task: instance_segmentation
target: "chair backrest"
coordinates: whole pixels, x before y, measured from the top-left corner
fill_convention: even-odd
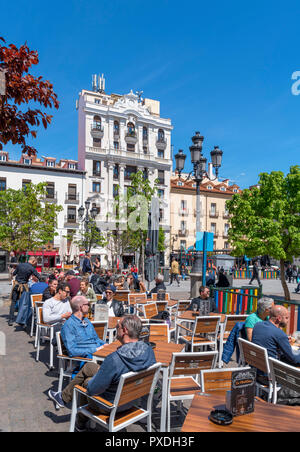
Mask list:
[[[146,319],[150,319],[154,316],[158,314],[156,303],[148,303],[150,304],[145,304],[143,307],[144,312],[144,316]]]
[[[60,332],[56,332],[57,347],[58,351],[58,355],[64,355],[68,356],[68,352],[65,346],[61,337],[61,332],[59,331]]]
[[[276,391],[276,387],[281,385],[299,393],[300,393],[300,369],[282,362],[278,360],[273,358],[269,358],[269,363],[271,375],[272,380],[274,388],[274,394]]]
[[[245,322],[246,318],[247,320],[248,315],[226,315],[224,323],[224,331],[230,332],[236,324],[236,323],[241,322]]]
[[[212,351],[208,352],[201,352],[185,353],[187,352],[179,353],[173,353],[172,358],[170,369],[170,377],[177,375],[199,375],[200,371],[204,369],[211,369],[215,367],[216,362],[218,354],[218,351]]]
[[[167,309],[168,301],[156,301],[156,305],[158,313],[161,312],[166,311]]]
[[[170,342],[169,331],[169,325],[167,324],[150,324],[149,326],[150,330],[149,341],[154,343],[159,342],[163,342],[168,343]]]
[[[198,316],[195,321],[194,330],[194,335],[205,334],[213,334],[217,335],[221,318],[221,316]]]
[[[114,402],[114,406],[121,406],[125,404],[129,403],[141,397],[148,395],[153,394],[161,365],[160,363],[157,363],[152,366],[142,371],[134,373],[135,372],[130,372],[122,375],[118,386]]]
[[[38,323],[44,324],[43,317],[43,308],[44,307],[36,306],[37,322]]]
[[[152,293],[151,300],[153,301],[157,301],[158,294],[156,293]],[[170,294],[168,293],[163,294],[165,295],[165,300],[168,301],[170,300]]]
[[[178,314],[178,313],[185,312],[190,305],[191,304],[191,300],[178,300],[177,305],[177,316]]]
[[[218,369],[205,370],[201,370],[200,372],[201,388],[202,392],[209,393],[211,392],[226,393],[226,391],[231,390],[232,372],[237,371],[249,370],[251,367],[244,367],[240,368],[236,368]]]
[[[31,305],[34,309],[35,307],[37,302],[42,302],[43,296],[43,294],[32,294],[31,297]]]
[[[130,292],[129,290],[117,290],[115,294],[114,293],[114,298],[115,300],[128,303],[128,296]]]
[[[133,294],[129,293],[128,298],[130,306],[138,303],[142,303],[141,304],[147,303],[147,297],[146,293],[139,293]]]
[[[100,340],[101,340],[105,341],[106,339],[108,323],[108,321],[94,321],[90,323],[92,323],[97,334]]]
[[[268,353],[266,348],[259,346],[253,343],[241,338],[238,339],[241,356],[242,363],[247,364],[258,369],[266,374],[268,374],[269,380],[271,379],[270,372]]]

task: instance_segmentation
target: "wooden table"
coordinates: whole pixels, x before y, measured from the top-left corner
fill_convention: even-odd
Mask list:
[[[189,311],[184,311],[183,313],[178,316],[177,320],[181,320],[194,322],[196,318],[196,317],[200,315],[199,312]],[[225,314],[213,313],[209,313],[209,316],[220,316],[221,318],[220,323],[224,323],[226,316]]]
[[[181,432],[287,432],[300,431],[300,425],[299,421],[300,415],[300,407],[296,407],[270,404],[260,399],[256,398],[255,403],[255,409],[253,413],[235,417],[232,424],[228,426],[222,426],[215,424],[208,419],[210,412],[214,409],[225,409],[225,392],[224,395],[195,395],[182,428]]]
[[[182,344],[178,344],[161,342],[157,342],[154,351],[156,361],[162,364],[161,370],[162,374],[162,396],[161,415],[160,432],[165,432],[166,428],[167,398],[168,385],[169,367],[171,363],[173,353],[179,353],[183,351],[185,346]],[[110,354],[117,350],[122,344],[118,341],[114,341],[114,342],[104,347],[100,350],[93,354],[93,358],[94,362],[102,361]]]

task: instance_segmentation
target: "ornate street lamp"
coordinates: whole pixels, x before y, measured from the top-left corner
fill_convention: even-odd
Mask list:
[[[81,205],[78,210],[78,215],[79,219],[84,225],[85,231],[87,236],[88,230],[88,226],[91,220],[95,220],[96,216],[97,216],[98,212],[97,208],[95,206],[90,209],[90,201],[86,200],[88,201],[85,201],[85,208]],[[90,251],[86,249],[89,247],[87,246],[88,244],[86,242],[85,247],[86,251]]]
[[[190,180],[192,174],[196,183],[196,234],[201,231],[201,225],[200,220],[201,216],[200,191],[200,187],[202,182],[205,177],[212,181],[217,179],[219,169],[222,163],[222,158],[223,152],[217,145],[211,152],[211,156],[212,164],[215,169],[216,177],[211,180],[207,172],[207,159],[202,154],[202,146],[204,137],[200,135],[200,132],[196,132],[192,139],[193,144],[190,148],[191,157],[191,161],[193,165],[193,169],[184,181]],[[179,178],[181,177],[181,173],[184,168],[186,156],[182,150],[179,150],[178,154],[175,155],[176,166],[176,170],[179,174]],[[202,260],[200,251],[196,251],[192,269],[192,273],[200,273],[202,269]]]

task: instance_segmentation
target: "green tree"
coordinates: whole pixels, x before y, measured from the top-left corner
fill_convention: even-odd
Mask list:
[[[162,228],[160,226],[159,230],[158,245],[158,251],[160,252],[164,252],[166,249],[165,238],[165,234]]]
[[[300,166],[291,166],[289,174],[285,177],[282,172],[276,171],[269,173],[261,173],[257,188],[243,190],[242,194],[237,194],[226,204],[231,217],[231,227],[229,231],[229,239],[235,256],[246,255],[250,257],[261,255],[268,255],[280,261],[281,281],[286,300],[290,300],[290,294],[285,278],[285,261],[293,262],[293,257],[300,257]]]
[[[101,247],[106,246],[107,240],[101,232],[97,225],[95,220],[90,217],[87,223],[83,223],[81,231],[79,231],[79,236],[77,239],[77,232],[75,231],[71,234],[66,237],[71,241],[73,241],[81,248],[79,249],[83,250],[90,252],[93,247]]]
[[[0,239],[1,247],[8,251],[14,251],[18,253],[26,251],[34,251],[53,240],[56,235],[57,215],[63,208],[51,203],[45,202],[46,192],[46,183],[40,183],[36,185],[32,184],[28,184],[25,189],[16,190],[10,189],[0,192]]]

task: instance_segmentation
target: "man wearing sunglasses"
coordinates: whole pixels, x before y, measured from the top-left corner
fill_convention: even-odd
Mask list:
[[[43,308],[43,319],[45,323],[50,324],[57,324],[62,325],[65,321],[71,317],[72,311],[69,300],[70,291],[70,287],[65,283],[60,283],[57,288],[56,294],[51,298],[45,301]]]
[[[122,317],[124,314],[124,308],[122,302],[114,299],[114,295],[116,292],[116,288],[114,285],[110,285],[106,288],[105,293],[105,297],[101,300],[98,301],[99,304],[105,304],[108,306],[109,310],[109,317]]]

